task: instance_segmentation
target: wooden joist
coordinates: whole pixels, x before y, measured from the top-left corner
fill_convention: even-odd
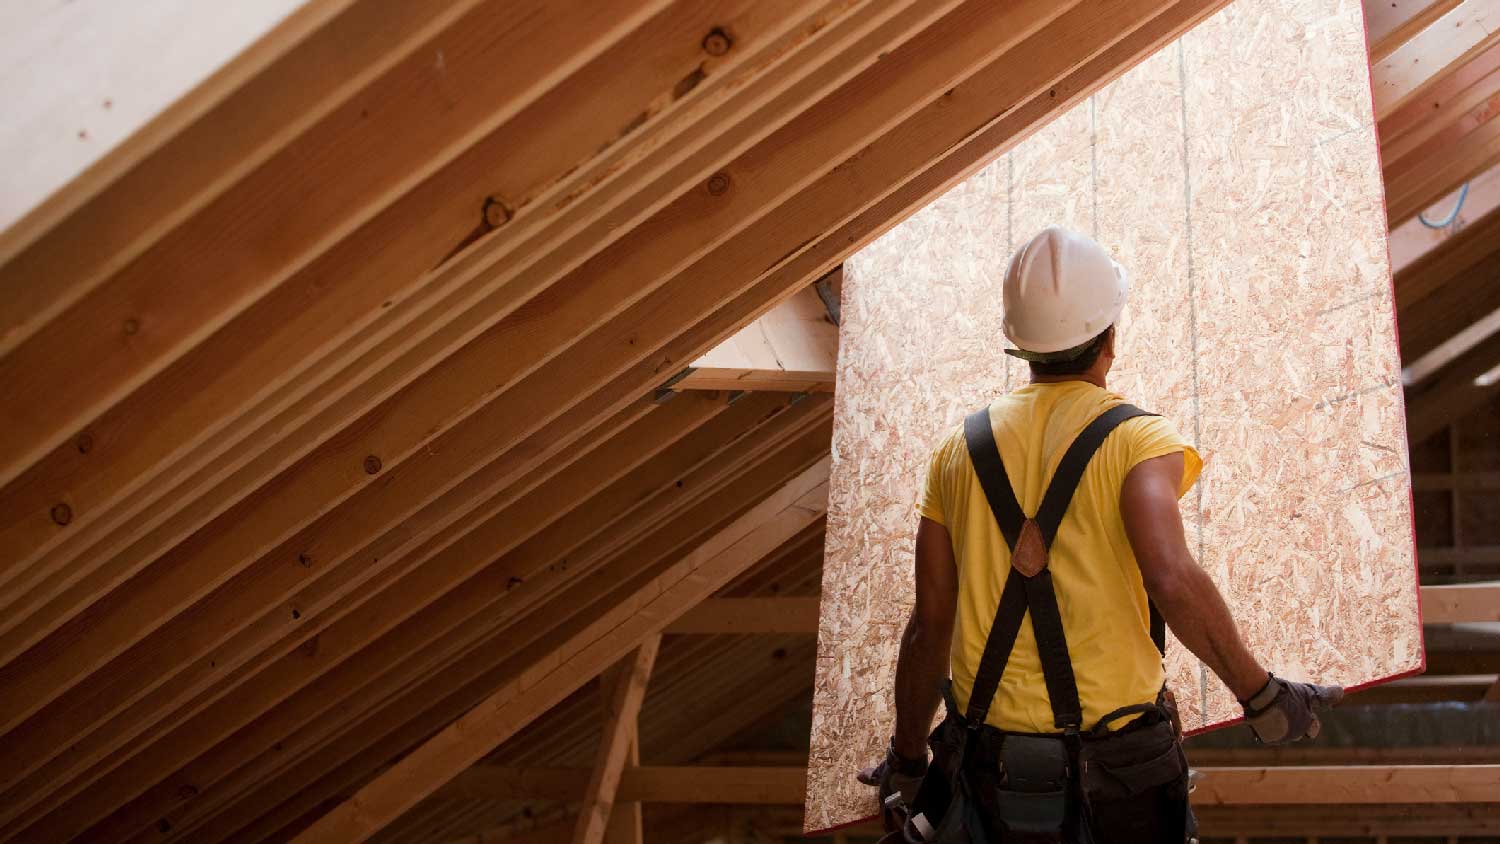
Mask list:
[[[722,766],[645,766],[625,770],[620,781],[619,796],[624,799],[653,803],[706,803],[760,805],[784,805],[801,804],[806,794],[806,767]],[[582,795],[587,770],[572,768],[508,768],[481,765],[466,770],[444,788],[442,794],[449,798],[473,800],[540,799],[576,802]]]
[[[803,288],[706,354],[693,362],[687,375],[672,385],[674,390],[773,390],[793,392],[829,392],[833,391],[838,342],[837,326],[830,321],[824,302],[812,288]]]
[[[1458,137],[1477,126],[1493,106],[1487,106],[1500,91],[1500,43],[1487,49],[1439,81],[1430,89],[1379,123],[1382,164],[1388,173],[1392,165],[1420,148],[1429,141],[1450,134],[1449,129],[1458,128]]]
[[[1500,43],[1500,11],[1488,0],[1463,0],[1429,22],[1423,18],[1424,26],[1380,59],[1373,60],[1371,69],[1376,115],[1382,118],[1390,114],[1406,102],[1429,88],[1454,68],[1496,43]]]
[[[1485,582],[1434,586],[1429,585],[1421,587],[1422,614],[1424,623],[1457,623],[1500,622],[1500,582]]]
[[[298,842],[345,841],[369,836],[470,765],[513,732],[646,637],[655,634],[697,602],[823,515],[826,504],[828,463],[822,460],[645,587],[615,612],[596,619],[561,645],[540,671],[504,687],[297,837]]]
[[[1350,766],[1205,767],[1196,769],[1205,774],[1191,797],[1195,806],[1242,805],[1274,805],[1469,803],[1500,803],[1500,765],[1441,766],[1437,765],[1368,765]],[[705,767],[667,768],[641,768],[625,773],[620,793],[647,802],[766,803],[801,804],[805,796],[805,766],[773,768]],[[445,794],[474,799],[512,799],[529,796],[557,800],[575,799],[580,792],[581,771],[574,769],[515,769],[478,767],[463,773]]]

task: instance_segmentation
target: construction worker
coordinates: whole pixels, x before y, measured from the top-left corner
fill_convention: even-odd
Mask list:
[[[1031,368],[1031,382],[972,414],[936,447],[919,497],[915,561],[916,602],[902,640],[895,682],[896,726],[885,761],[859,773],[864,783],[878,786],[907,840],[970,841],[1161,842],[1190,840],[1189,779],[1176,709],[1164,685],[1162,620],[1235,693],[1258,740],[1275,745],[1317,735],[1317,711],[1342,699],[1342,688],[1284,681],[1269,674],[1245,646],[1222,596],[1189,552],[1177,502],[1200,474],[1201,458],[1166,419],[1142,412],[1105,388],[1128,287],[1127,274],[1100,245],[1084,235],[1053,226],[1037,234],[1009,263],[1003,285],[1004,333]],[[942,698],[948,715],[929,740],[935,753],[929,776],[928,733]]]

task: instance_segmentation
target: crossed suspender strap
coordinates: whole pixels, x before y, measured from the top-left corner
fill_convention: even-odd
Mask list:
[[[1028,576],[1015,566],[1010,571],[980,660],[965,718],[972,727],[983,726],[1022,622],[1029,608],[1055,726],[1069,731],[1082,728],[1082,712],[1052,580],[1043,555],[1041,569]],[[966,417],[963,431],[971,460],[994,517],[1015,560],[1030,521],[1034,521],[1044,550],[1050,548],[1086,467],[1106,438],[1120,424],[1133,417],[1153,415],[1127,404],[1112,408],[1090,422],[1067,449],[1048,487],[1034,519],[1028,520],[1017,500],[995,442],[987,406]],[[1151,635],[1159,650],[1164,651],[1164,625],[1153,603],[1151,607]]]

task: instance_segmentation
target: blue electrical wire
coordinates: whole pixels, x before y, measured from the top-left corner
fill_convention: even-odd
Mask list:
[[[1431,229],[1442,229],[1447,227],[1455,221],[1466,199],[1470,183],[1466,181],[1460,189],[1457,201],[1450,214],[1440,222],[1434,222],[1429,220],[1419,211],[1418,218],[1421,223]]]

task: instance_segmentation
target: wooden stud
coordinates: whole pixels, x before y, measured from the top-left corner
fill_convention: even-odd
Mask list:
[[[602,844],[611,819],[621,775],[635,741],[637,719],[650,675],[660,645],[661,634],[647,635],[610,680],[608,694],[609,704],[597,759],[588,779],[572,844]]]

